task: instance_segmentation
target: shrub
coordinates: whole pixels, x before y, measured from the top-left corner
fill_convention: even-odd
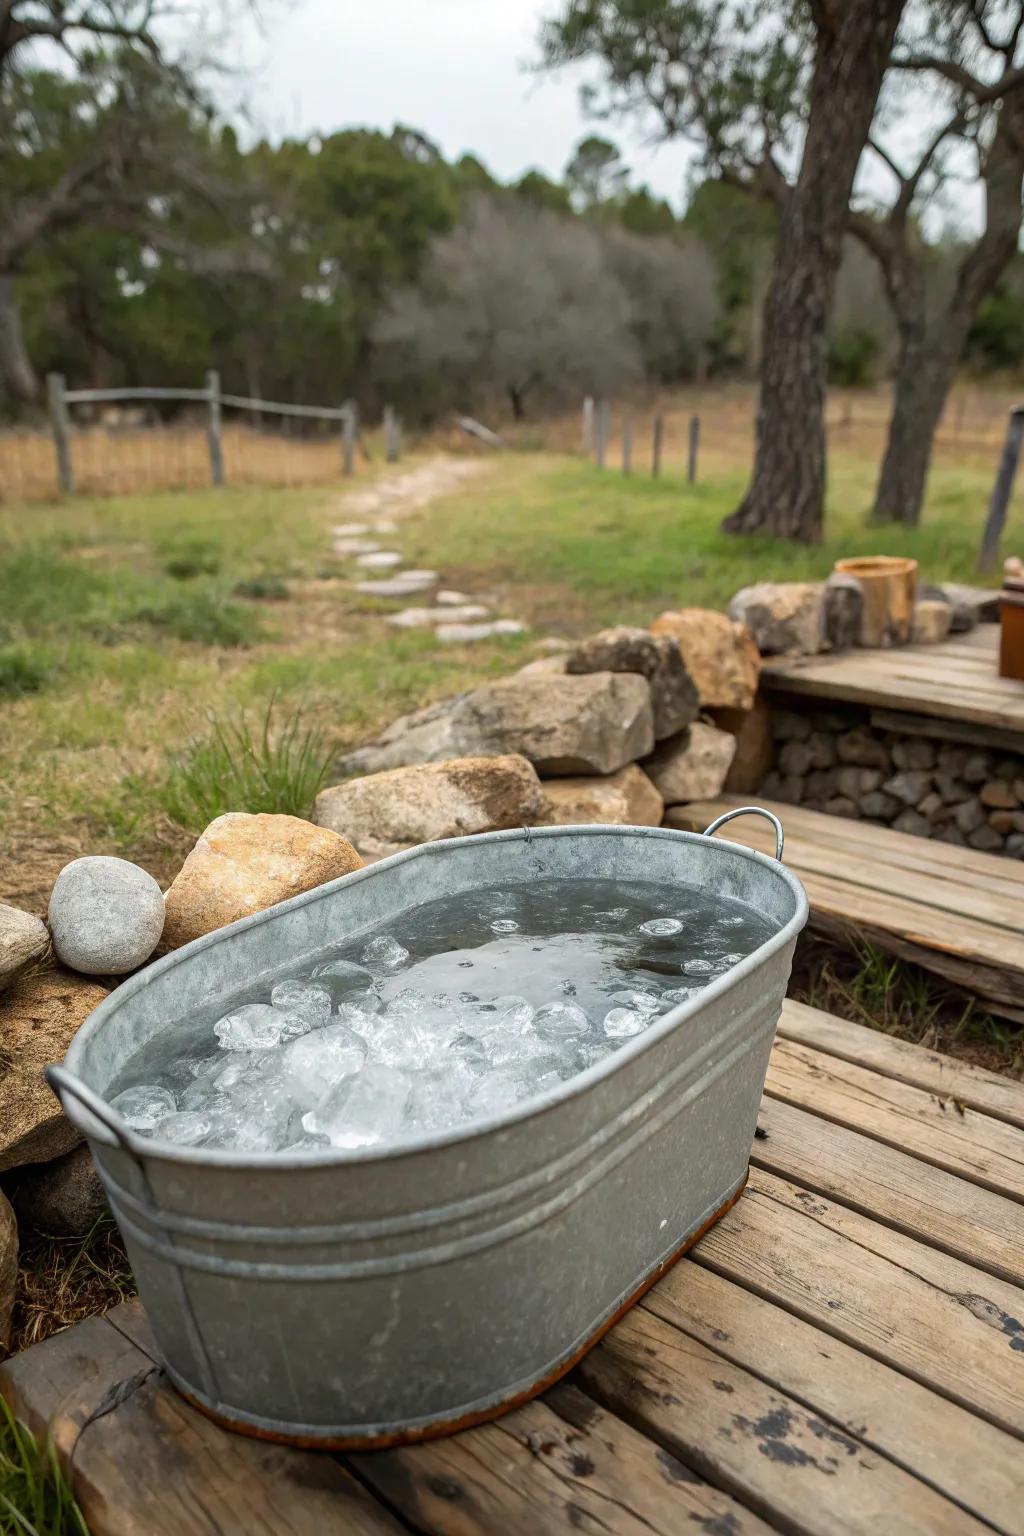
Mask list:
[[[289,713],[279,724],[275,719],[276,701],[271,699],[261,720],[254,723],[243,710],[230,720],[211,718],[209,735],[190,739],[182,753],[172,759],[168,777],[160,796],[161,804],[171,818],[188,831],[198,834],[212,820],[228,811],[289,814],[305,818],[311,814],[315,798],[325,781],[332,757],[320,727],[306,723],[300,711]]]
[[[163,553],[162,568],[166,574],[176,579],[186,580],[201,575],[218,575],[222,565],[221,551],[211,543],[198,541],[185,541],[175,545],[165,546]]]
[[[52,677],[54,669],[43,653],[32,645],[0,645],[0,697],[11,698],[40,691]]]

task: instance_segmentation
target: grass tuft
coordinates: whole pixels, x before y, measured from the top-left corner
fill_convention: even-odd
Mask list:
[[[26,644],[0,645],[0,698],[15,698],[42,690],[54,674],[55,669],[47,654],[34,646]]]
[[[234,596],[252,600],[268,600],[279,601],[287,599],[289,595],[289,588],[283,578],[272,576],[258,576],[239,581],[232,590]]]
[[[134,612],[134,617],[179,640],[211,646],[240,647],[249,645],[261,635],[262,631],[258,618],[243,605],[229,601],[218,589],[209,587],[195,587],[174,592],[143,604]]]
[[[218,546],[206,541],[192,540],[173,545],[165,545],[162,551],[163,556],[162,567],[165,573],[176,580],[187,580],[201,575],[212,576],[218,575],[222,567],[222,552]]]
[[[40,1445],[25,1425],[17,1420],[7,1403],[0,1397],[0,1536],[89,1536],[87,1527],[57,1460],[52,1444]]]
[[[306,721],[303,711],[293,711],[278,723],[276,696],[272,696],[261,718],[251,719],[244,710],[229,718],[210,717],[210,733],[200,738],[193,737],[173,762],[160,796],[163,809],[180,826],[197,835],[216,817],[230,811],[288,814],[308,819],[316,796],[323,786],[333,757],[321,728]]]
[[[23,1230],[19,1256],[18,1288],[15,1303],[12,1351],[22,1350],[90,1316],[104,1312],[136,1295],[135,1281],[113,1217],[105,1213],[84,1237],[55,1235]]]

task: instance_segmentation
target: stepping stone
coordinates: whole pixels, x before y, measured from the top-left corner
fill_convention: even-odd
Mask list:
[[[439,605],[457,607],[463,606],[472,602],[471,596],[453,590],[443,589],[436,594],[436,601]]]
[[[382,534],[393,534],[397,532],[399,528],[398,524],[395,520],[387,518],[375,518],[373,521],[373,531]]]
[[[496,636],[517,634],[525,631],[527,626],[519,621],[501,619],[485,623],[449,623],[439,625],[435,632],[439,640],[445,643],[470,643]]]
[[[368,595],[400,598],[414,595],[436,584],[440,577],[436,571],[424,570],[409,570],[393,577],[359,582],[355,584],[355,590]]]
[[[337,538],[358,537],[369,534],[373,531],[369,524],[356,522],[332,526],[331,534]]]
[[[379,551],[381,547],[379,543],[371,540],[358,538],[335,539],[333,547],[335,554],[342,557],[353,556],[359,556]]]
[[[439,608],[415,607],[404,609],[400,613],[389,616],[388,623],[401,628],[412,628],[438,624],[462,623],[485,618],[488,612],[487,608],[481,605],[467,604],[460,607]]]
[[[386,551],[378,548],[374,551],[362,554],[357,557],[356,564],[366,569],[391,569],[401,564],[404,558],[401,553],[394,551]]]

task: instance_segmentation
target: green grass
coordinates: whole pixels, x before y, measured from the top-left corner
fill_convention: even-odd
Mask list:
[[[327,746],[323,729],[314,721],[306,724],[301,706],[286,711],[273,697],[257,721],[243,711],[229,718],[211,718],[206,735],[194,737],[174,760],[160,794],[161,806],[183,829],[197,836],[211,820],[241,805],[253,813],[277,813],[309,818],[316,796],[326,780],[334,753]]]
[[[927,578],[970,577],[991,477],[985,469],[936,470],[923,526],[914,533],[866,526],[874,464],[834,455],[827,538],[815,549],[723,536],[717,526],[742,493],[744,475],[735,467],[691,488],[679,475],[652,482],[555,455],[508,454],[402,525],[396,540],[412,564],[429,564],[501,613],[529,621],[533,633],[464,647],[443,647],[431,631],[394,631],[385,618],[401,604],[359,595],[338,580],[348,569],[331,551],[330,524],[350,518],[338,486],[309,491],[229,489],[0,508],[0,839],[21,891],[35,889],[41,906],[67,847],[136,857],[163,880],[173,874],[201,815],[265,805],[270,765],[229,738],[242,710],[259,721],[273,698],[281,701],[267,750],[288,753],[274,738],[301,699],[303,727],[322,733],[325,752],[341,752],[401,713],[524,664],[542,635],[572,636],[611,623],[647,623],[665,607],[724,604],[738,587],[756,580],[825,575],[837,555],[901,550],[917,554]],[[270,791],[275,804],[305,805],[309,788],[300,774],[299,793]],[[24,866],[38,860],[39,879],[25,881]]]
[[[17,1420],[6,1403],[0,1398],[0,1536],[88,1536],[88,1530],[50,1444],[40,1446],[24,1424]]]

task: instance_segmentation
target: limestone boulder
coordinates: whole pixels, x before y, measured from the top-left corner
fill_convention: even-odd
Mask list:
[[[0,990],[10,985],[31,966],[46,955],[50,942],[49,933],[42,919],[33,914],[5,904],[0,904]]]
[[[49,902],[48,921],[56,956],[68,967],[90,975],[115,975],[127,973],[144,964],[157,947],[163,929],[165,913],[162,893],[156,880],[139,866],[117,857],[89,856],[73,860],[62,869],[54,885]]]
[[[14,1211],[4,1195],[0,1191],[0,1350],[6,1350],[10,1342],[10,1328],[15,1297],[18,1265],[18,1231]]]
[[[652,757],[644,763],[644,769],[668,806],[716,797],[723,790],[736,750],[736,738],[728,731],[697,721],[678,737],[663,743]]]
[[[55,1096],[43,1080],[42,1071],[47,1064],[62,1061],[73,1036],[90,1013],[107,995],[107,988],[62,970],[26,976],[0,996],[0,1171],[61,1156],[81,1141],[80,1135],[63,1114]]]
[[[951,623],[951,632],[958,633],[972,629],[980,622],[999,622],[999,589],[981,588],[959,583],[941,583],[935,593],[929,589],[919,595],[928,597],[937,596],[945,599],[952,606]]]
[[[173,949],[211,931],[360,868],[363,861],[350,842],[332,830],[289,815],[230,812],[215,819],[203,832],[168,890],[162,948]]]
[[[77,1236],[85,1236],[107,1209],[106,1197],[88,1147],[83,1144],[54,1161],[25,1168],[18,1173],[10,1191],[15,1213],[22,1226],[47,1233]]]
[[[697,689],[701,708],[751,708],[756,695],[760,668],[760,656],[754,637],[746,626],[715,610],[693,608],[661,614],[651,625],[652,633],[670,635],[677,643],[687,670]]]
[[[565,671],[572,675],[584,675],[598,672],[635,673],[645,677],[650,687],[656,740],[661,740],[682,730],[696,718],[699,707],[697,689],[688,673],[678,646],[670,636],[653,634],[646,630],[621,626],[602,631],[587,638],[566,659]]]
[[[917,600],[914,609],[911,638],[914,643],[936,643],[945,639],[950,632],[953,612],[952,605],[944,600],[926,598]]]
[[[654,734],[650,687],[642,675],[604,672],[578,676],[516,674],[394,721],[376,742],[349,755],[340,763],[341,772],[369,774],[418,763],[440,762],[464,756],[523,755],[544,776],[611,773],[653,750]]]
[[[380,857],[409,845],[535,823],[542,816],[546,802],[535,768],[523,756],[513,754],[489,758],[471,757],[394,769],[327,788],[318,795],[314,816],[317,823],[347,838],[364,857]]]
[[[823,649],[825,642],[823,584],[811,582],[761,583],[742,588],[729,603],[728,616],[749,628],[761,655],[787,654],[814,654]]]
[[[572,825],[598,823],[624,825],[660,825],[664,809],[662,797],[648,775],[637,764],[631,764],[614,774],[605,776],[573,777],[545,781],[543,789],[546,805],[540,821],[548,825]]]

